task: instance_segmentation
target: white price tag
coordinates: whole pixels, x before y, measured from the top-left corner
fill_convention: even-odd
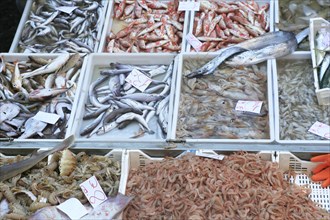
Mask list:
[[[259,114],[261,110],[262,104],[264,102],[260,101],[245,101],[239,100],[236,105],[235,110],[240,111],[250,112]]]
[[[60,117],[59,115],[45,112],[40,111],[34,116],[33,117],[33,118],[39,121],[46,122],[44,123],[54,124],[58,121]]]
[[[87,209],[83,206],[79,200],[75,198],[71,198],[69,199],[57,206],[56,207],[63,212],[68,215],[70,219],[79,219],[88,213]]]
[[[83,192],[89,201],[93,208],[97,207],[97,206],[106,200],[107,200],[107,197],[104,192],[100,185],[95,176],[93,176],[84,182],[80,184],[80,186]]]
[[[79,7],[76,6],[63,6],[55,8],[59,11],[69,14],[70,14],[77,8]]]
[[[222,160],[224,159],[224,155],[218,155],[208,154],[196,151],[196,155],[198,156],[205,157],[218,160]]]
[[[190,33],[186,35],[186,38],[190,45],[198,52],[201,50],[202,45],[203,45],[201,41],[200,41],[191,33]]]
[[[179,11],[199,11],[200,9],[200,2],[179,2],[178,12]]]
[[[308,131],[321,137],[323,137],[327,139],[330,139],[330,126],[323,123],[317,121],[317,122],[314,123]]]
[[[126,77],[125,81],[129,83],[136,88],[142,92],[149,86],[152,81],[150,78],[136,69],[133,69],[131,73]]]

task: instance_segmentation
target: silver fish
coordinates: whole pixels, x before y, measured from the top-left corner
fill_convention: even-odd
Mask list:
[[[60,68],[67,62],[70,57],[70,55],[71,54],[67,53],[59,56],[50,63],[45,66],[40,67],[40,68],[35,70],[31,72],[21,74],[23,78],[27,78],[38,75],[54,72],[58,70]]]
[[[18,139],[25,139],[30,137],[38,133],[43,131],[47,125],[47,123],[37,120],[33,118],[29,118],[25,123],[24,125],[25,129],[24,133],[20,136],[19,135]]]
[[[146,121],[145,120],[142,116],[135,113],[129,112],[131,113],[127,113],[123,115],[116,119],[116,123],[118,123],[118,124],[128,120],[134,120],[138,121],[142,126],[143,124],[143,127],[147,129],[148,132],[152,134],[153,133],[154,133],[149,127]]]
[[[20,110],[19,106],[16,105],[11,103],[6,103],[0,106],[0,123],[4,122],[2,121],[10,120],[14,118],[19,114]]]
[[[130,94],[120,97],[120,99],[131,99],[133,100],[146,102],[157,101],[164,98],[164,96],[160,96],[159,94],[153,94],[137,93],[133,93],[135,94]]]
[[[51,154],[65,149],[71,146],[74,142],[74,137],[72,134],[71,136],[67,138],[61,143],[56,146],[50,150],[40,152],[33,154],[30,158],[14,163],[7,165],[1,166],[0,169],[0,182],[4,181],[17,175],[31,168],[39,162]]]
[[[296,48],[297,42],[294,33],[290,32],[280,31],[275,31],[277,32],[272,32],[264,34],[260,36],[247,40],[243,42],[230,47],[224,48],[218,51],[220,54],[202,67],[197,70],[185,75],[189,78],[193,78],[193,77],[205,75],[213,73],[215,69],[231,56],[235,54],[249,50],[253,50],[256,52],[252,53],[246,54],[240,58],[248,57],[255,54],[259,49],[268,48],[262,51],[257,54],[259,63],[267,59],[262,60],[260,53],[265,52],[272,54],[273,56],[277,56],[276,53],[278,53],[282,56],[286,53],[291,51]],[[282,49],[278,51],[272,51],[272,49],[276,48],[276,45],[279,45],[282,44]],[[285,43],[290,40],[292,42],[287,45],[292,48],[288,48],[290,49],[285,48]]]

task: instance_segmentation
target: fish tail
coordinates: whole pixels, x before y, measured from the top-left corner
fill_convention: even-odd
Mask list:
[[[54,153],[58,151],[61,151],[69,147],[74,143],[75,137],[76,136],[72,135],[67,138],[57,146],[50,150],[50,154]]]

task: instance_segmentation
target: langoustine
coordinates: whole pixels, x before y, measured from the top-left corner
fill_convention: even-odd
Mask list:
[[[201,1],[200,12],[195,13],[194,22],[192,33],[195,36],[203,43],[200,49],[201,52],[211,51],[215,51],[230,45],[239,43],[247,39],[262,35],[270,30],[270,26],[269,17],[267,13],[270,6],[268,2],[261,6],[253,0],[251,1],[235,1],[231,2],[221,1]],[[191,50],[195,52],[195,49]]]
[[[117,23],[122,26],[117,31],[113,27],[107,38],[107,43],[105,51],[110,53],[127,52],[135,53],[140,52],[146,52],[150,53],[161,52],[173,52],[177,53],[181,51],[185,12],[178,10],[179,1],[176,0],[167,2],[163,2],[152,0],[135,0],[131,1],[121,0],[116,0],[115,3],[113,13],[113,24]]]

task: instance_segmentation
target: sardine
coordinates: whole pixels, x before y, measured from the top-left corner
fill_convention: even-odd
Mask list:
[[[2,182],[19,174],[31,168],[39,162],[51,154],[57,152],[57,151],[61,151],[71,146],[74,142],[74,135],[71,135],[71,136],[67,138],[61,143],[53,148],[53,149],[36,153],[32,155],[31,156],[30,158],[14,163],[7,165],[1,166],[0,169],[0,182]]]

